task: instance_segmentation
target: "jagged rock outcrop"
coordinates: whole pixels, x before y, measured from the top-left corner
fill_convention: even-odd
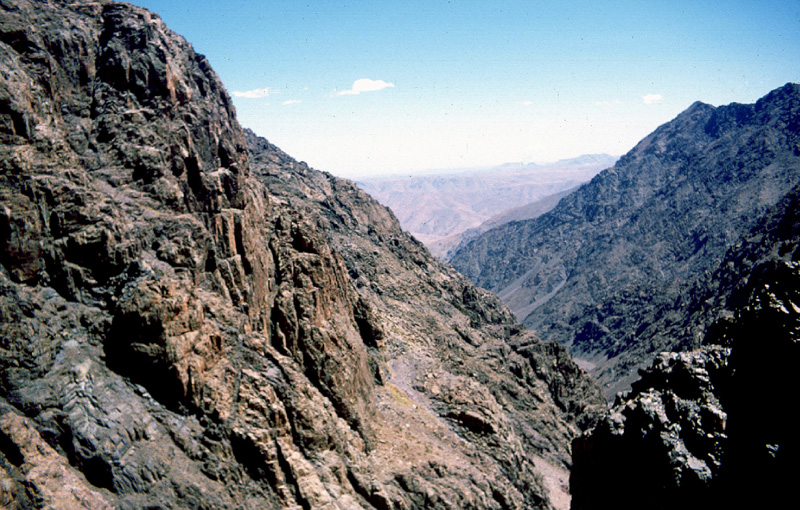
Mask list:
[[[406,431],[383,431],[384,444],[400,441],[404,454],[396,460],[401,466],[414,457],[435,459],[436,471],[465,462],[479,465],[479,458],[493,459],[503,471],[518,475],[538,470],[562,475],[570,460],[542,453],[534,460],[524,458],[530,451],[555,451],[551,446],[563,440],[566,431],[553,419],[560,415],[581,428],[592,424],[601,407],[598,390],[559,345],[542,342],[516,324],[510,312],[495,297],[475,287],[449,266],[438,261],[415,239],[400,229],[394,215],[351,183],[299,164],[266,141],[247,132],[252,170],[269,188],[273,206],[285,216],[302,217],[319,227],[342,260],[358,294],[356,318],[371,357],[372,371],[388,393],[379,396],[380,406],[392,414],[391,421],[405,422]],[[468,461],[459,461],[439,445],[443,428],[430,418],[439,417],[460,429],[476,450]],[[473,504],[455,495],[467,489],[463,486],[451,486],[454,507]],[[553,491],[565,496],[556,477],[546,475],[544,482]],[[539,489],[530,488],[533,504],[537,504]],[[454,482],[453,473],[442,476],[448,485]],[[402,487],[409,481],[392,474]],[[517,505],[511,499],[502,504]]]
[[[8,508],[492,508],[563,507],[570,442],[581,427],[591,425],[602,403],[598,389],[559,346],[543,343],[519,327],[503,304],[436,260],[400,228],[392,214],[349,183],[311,169],[239,127],[229,97],[207,61],[147,10],[108,1],[0,1],[0,446],[0,498]]]
[[[686,508],[779,507],[792,497],[794,471],[800,456],[791,403],[800,387],[793,374],[800,355],[798,336],[800,325],[800,190],[794,189],[742,243],[731,250],[707,288],[721,301],[729,312],[709,329],[705,346],[689,352],[660,354],[650,368],[642,373],[629,395],[620,396],[608,416],[590,433],[576,440],[573,450],[574,464],[571,475],[572,509],[612,508]],[[625,484],[625,490],[609,491],[610,486]]]
[[[694,300],[694,287],[718,267],[727,249],[734,245],[800,181],[800,84],[787,84],[751,105],[734,104],[716,107],[697,102],[675,119],[656,130],[610,168],[562,200],[556,208],[534,220],[515,222],[491,231],[473,241],[452,258],[453,265],[481,286],[497,293],[522,321],[545,338],[564,344],[598,378],[609,398],[635,380],[637,368],[645,366],[658,351],[698,348],[709,325],[716,321],[719,310]]]

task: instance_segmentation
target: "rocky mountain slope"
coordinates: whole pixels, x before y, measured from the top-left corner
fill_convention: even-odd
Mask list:
[[[511,209],[519,208],[574,187],[589,180],[600,171],[613,165],[617,158],[602,153],[564,160],[549,165],[525,164],[508,164],[488,169],[451,173],[398,177],[379,177],[359,180],[358,185],[379,201],[394,211],[403,227],[424,243],[436,255],[447,260],[454,248],[459,245],[465,232],[471,229],[480,229],[484,223],[502,216]]]
[[[557,340],[568,347],[603,384],[608,396],[627,387],[642,367],[659,351],[699,346],[708,326],[716,320],[720,308],[692,304],[693,288],[718,267],[727,249],[734,245],[800,181],[800,85],[788,84],[751,105],[734,104],[718,107],[697,103],[650,135],[610,168],[564,199],[551,212],[531,221],[516,222],[491,230],[455,254],[451,263],[478,284],[497,293],[522,321],[545,338]]]
[[[561,199],[573,192],[576,188],[571,188],[564,191],[548,195],[534,202],[506,210],[494,215],[477,227],[442,238],[430,243],[432,252],[440,254],[443,259],[447,261],[464,246],[485,232],[512,222],[534,219],[553,209]]]
[[[684,353],[662,353],[635,384],[631,393],[618,399],[608,416],[591,433],[577,440],[573,449],[574,463],[571,479],[573,509],[634,508],[700,508],[781,507],[793,494],[793,477],[800,453],[791,404],[800,388],[794,374],[800,353],[800,187],[788,194],[753,231],[732,249],[708,281],[704,295],[719,302],[728,312],[709,329],[702,348]],[[624,479],[626,491],[606,490]]]
[[[107,1],[0,1],[0,440],[0,500],[6,508],[301,508],[305,509],[496,508],[566,508],[570,442],[581,429],[592,424],[603,404],[599,389],[557,344],[545,343],[520,327],[504,304],[431,256],[425,248],[401,230],[394,216],[349,182],[310,169],[238,125],[227,93],[205,58],[145,9]]]

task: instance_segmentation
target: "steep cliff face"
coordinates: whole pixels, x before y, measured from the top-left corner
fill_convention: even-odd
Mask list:
[[[800,192],[795,188],[743,242],[731,250],[713,279],[712,291],[731,312],[711,327],[702,348],[684,353],[662,353],[648,370],[642,372],[631,393],[618,399],[610,413],[592,432],[578,439],[573,447],[574,463],[571,479],[573,509],[610,508],[697,508],[754,506],[779,507],[794,493],[792,476],[800,456],[791,403],[800,388],[793,374],[800,356],[798,337],[800,330]],[[624,480],[626,491],[611,491],[607,488]]]
[[[568,345],[575,357],[583,359],[611,398],[636,378],[636,370],[661,350],[697,347],[719,310],[696,303],[704,313],[697,315],[690,297],[697,282],[716,269],[726,251],[743,237],[787,192],[800,182],[800,85],[788,84],[751,105],[732,104],[718,107],[697,103],[644,139],[613,166],[564,199],[551,212],[533,220],[513,223],[482,235],[452,258],[453,265],[481,286],[496,292],[523,322],[544,337]]]
[[[115,2],[0,1],[0,377],[0,499],[10,508],[511,508],[564,506],[565,470],[570,463],[569,443],[581,426],[593,423],[600,393],[563,350],[522,330],[501,303],[438,261],[399,228],[393,215],[349,183],[310,169],[238,126],[228,95],[205,59],[145,9]]]
[[[590,425],[603,407],[599,390],[573,362],[564,349],[552,343],[543,343],[515,323],[509,311],[497,298],[474,286],[449,266],[438,261],[410,235],[401,230],[392,213],[349,182],[310,169],[248,131],[252,172],[267,185],[274,208],[282,211],[281,216],[299,218],[317,226],[342,260],[358,296],[356,319],[370,355],[370,365],[378,383],[379,408],[387,413],[389,423],[400,423],[400,430],[383,426],[380,445],[389,445],[397,455],[381,459],[383,476],[394,476],[416,462],[447,466],[445,479],[433,485],[423,471],[414,468],[413,502],[425,506],[441,504],[418,496],[423,487],[445,491],[454,507],[470,506],[474,489],[452,477],[459,470],[478,480],[492,480],[484,474],[499,469],[518,482],[541,475],[544,479],[520,491],[521,500],[500,496],[509,505],[526,504],[547,505],[542,499],[552,498],[557,507],[567,500],[565,477],[570,458],[560,457],[557,445],[574,432],[558,423],[563,420],[581,427]],[[460,446],[444,433],[451,428],[471,445],[465,458]],[[401,488],[410,481],[400,477]],[[491,483],[506,485],[502,478]],[[544,490],[535,487],[543,482]]]

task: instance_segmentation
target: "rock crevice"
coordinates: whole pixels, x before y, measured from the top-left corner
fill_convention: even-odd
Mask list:
[[[12,0],[0,2],[0,327],[0,499],[13,508],[339,508],[553,508],[533,458],[566,466],[579,415],[589,423],[603,405],[598,390],[558,347],[515,348],[517,342],[537,346],[540,341],[514,324],[513,316],[495,297],[473,286],[400,229],[394,216],[350,183],[309,168],[238,125],[231,101],[209,63],[153,14],[135,6],[108,1]],[[508,363],[516,365],[519,377],[505,370]]]

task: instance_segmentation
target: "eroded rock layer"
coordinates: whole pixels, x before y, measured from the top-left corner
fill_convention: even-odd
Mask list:
[[[529,508],[565,507],[570,442],[582,426],[591,425],[602,402],[597,388],[558,345],[543,343],[515,323],[512,314],[496,299],[439,262],[400,228],[392,214],[349,183],[308,168],[238,125],[230,99],[206,60],[151,12],[111,1],[0,1],[0,451],[0,499],[8,508]]]

